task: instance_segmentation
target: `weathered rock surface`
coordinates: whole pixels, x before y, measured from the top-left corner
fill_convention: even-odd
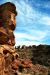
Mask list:
[[[8,30],[7,28],[5,29],[4,27],[0,27],[0,44],[3,44],[1,45],[6,44],[13,46],[15,45],[15,37],[12,30]]]

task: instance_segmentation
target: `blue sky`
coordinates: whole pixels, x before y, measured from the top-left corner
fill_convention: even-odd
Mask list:
[[[47,44],[50,45],[50,0],[0,0],[0,4],[7,2],[12,2],[16,5],[16,9],[18,12],[18,16],[16,18],[16,25],[17,23],[16,28],[14,32],[15,38],[16,45],[15,43],[16,46],[21,45],[28,45],[26,46],[31,45]]]

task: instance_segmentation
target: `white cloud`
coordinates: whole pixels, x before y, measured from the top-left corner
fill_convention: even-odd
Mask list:
[[[50,25],[50,16],[44,16],[46,15],[42,16],[40,20],[39,19],[39,23],[46,25]]]
[[[16,45],[20,45],[24,44],[25,45],[29,45],[36,44],[36,45],[41,43],[45,37],[47,33],[45,32],[33,30],[30,31],[32,34],[33,35],[25,33],[21,33],[17,32],[19,33],[14,32],[15,35]],[[31,40],[29,41],[25,41],[25,39]],[[24,41],[22,40],[20,39],[24,39]]]
[[[3,2],[13,2],[15,0],[3,0]]]
[[[16,33],[15,31],[14,35],[15,33],[15,39],[16,43],[15,46],[19,46],[20,44],[20,46],[24,45],[28,46],[31,45],[35,45],[33,44],[38,45],[41,43],[37,41],[34,41],[33,40],[35,40],[35,37],[31,36],[27,34],[21,33]],[[20,39],[24,39],[24,38],[27,39],[31,40],[33,41],[26,41],[24,40],[24,41]],[[36,38],[37,38],[37,37],[36,36]]]
[[[25,23],[27,23],[25,28],[24,29],[28,31],[24,33],[22,32],[17,33],[15,32],[15,37],[16,37],[16,45],[23,45],[24,43],[25,45],[40,44],[43,40],[47,34],[47,32],[46,31],[44,32],[45,31],[35,30],[35,29],[31,29],[29,28],[29,25],[30,25],[31,28],[31,23],[33,25],[33,23],[35,21],[35,22],[38,22],[40,20],[40,22],[42,22],[42,18],[44,17],[41,14],[39,14],[39,12],[36,11],[33,9],[28,4],[26,4],[26,9],[24,9],[22,8],[22,6],[25,8],[25,3],[24,2],[21,2],[21,5],[20,4],[16,3],[18,8],[17,10],[19,10],[18,12],[19,12],[19,14],[20,16],[19,17],[21,17],[22,22],[24,22],[24,20],[26,20]],[[28,39],[28,40],[34,40],[30,42],[30,41],[21,41],[21,39]],[[20,10],[23,9],[24,11]],[[44,24],[45,22],[43,22]],[[27,25],[29,23],[29,25]],[[38,40],[39,42],[37,42]],[[27,10],[25,11],[25,10]],[[26,18],[24,19],[24,18]],[[27,33],[28,32],[28,34]],[[23,3],[23,4],[22,4]],[[25,13],[26,12],[26,13]],[[42,18],[41,17],[42,17]],[[36,40],[36,41],[35,40]]]
[[[45,37],[46,33],[45,32],[41,32],[33,30],[35,31],[31,34],[23,33],[14,33],[16,38],[19,39],[25,38],[31,40],[41,40]],[[31,32],[31,31],[30,30],[30,32]]]
[[[35,23],[39,23],[45,25],[50,25],[50,16],[46,15],[47,14],[42,14],[39,12],[34,9],[36,8],[32,8],[29,4],[27,4],[23,1],[22,0],[19,4],[17,1],[15,2],[18,13],[18,16],[22,22],[26,23],[27,20],[27,23],[33,24],[35,21]]]
[[[20,46],[25,45],[27,46],[32,45],[39,45],[40,43],[40,42],[28,41],[23,41],[25,42],[21,41],[17,41],[15,45],[15,46],[19,46],[20,44]]]
[[[24,20],[29,21],[30,19],[30,22],[32,18],[33,21],[31,22],[35,21],[41,17],[41,13],[40,15],[38,11],[34,11],[36,10],[33,8],[28,4],[27,4],[23,1],[22,0],[19,4],[16,0],[15,4],[16,6],[16,10],[18,11],[18,15],[21,19],[23,21]]]

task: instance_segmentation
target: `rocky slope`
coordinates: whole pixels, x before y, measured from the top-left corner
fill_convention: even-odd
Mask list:
[[[49,73],[47,74],[50,74],[50,45],[40,45],[36,46],[36,45],[31,46],[27,46],[23,45],[20,49],[20,46],[16,47],[17,53],[18,53],[20,58],[23,59],[30,59],[34,65],[39,65],[37,64],[47,67],[49,69]]]

